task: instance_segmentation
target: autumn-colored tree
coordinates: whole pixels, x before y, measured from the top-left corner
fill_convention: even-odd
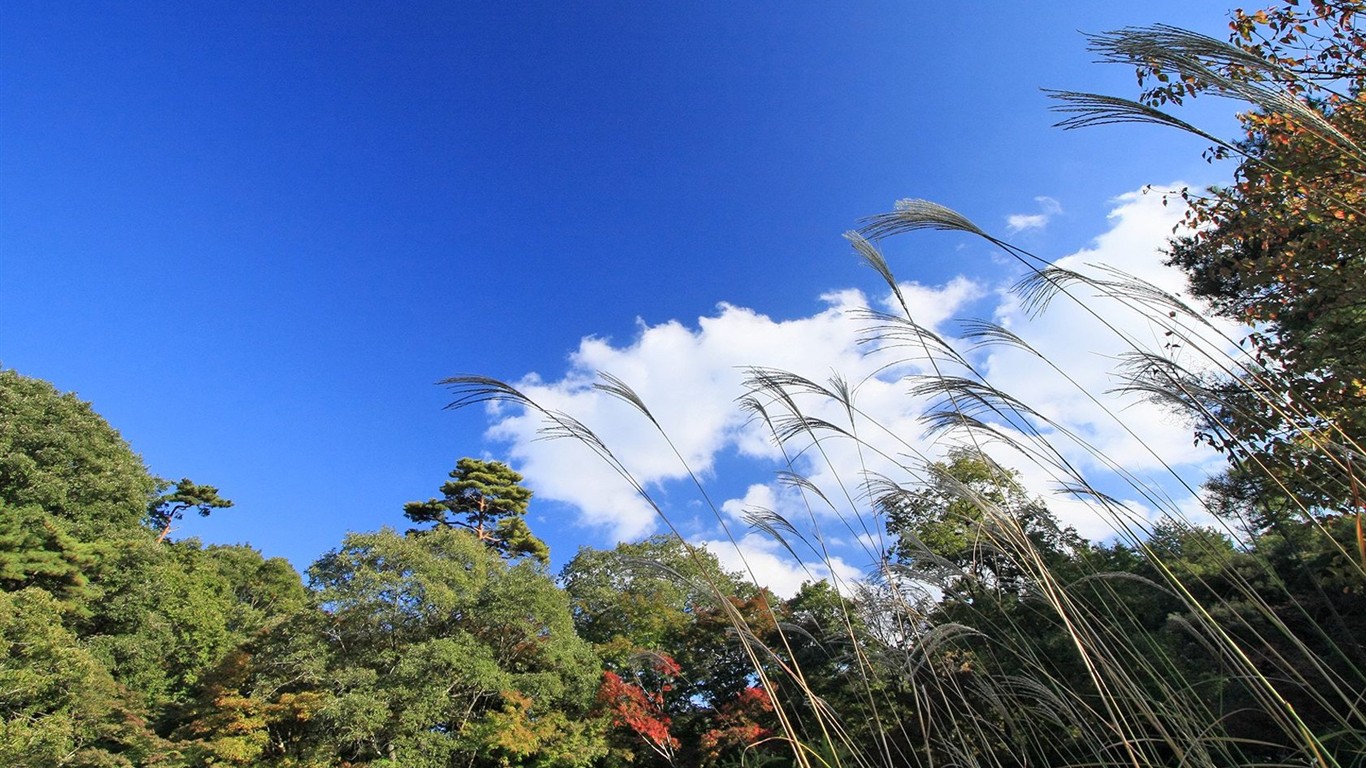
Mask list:
[[[1220,313],[1251,327],[1245,360],[1215,360],[1224,368],[1211,374],[1175,373],[1152,391],[1170,395],[1196,416],[1199,437],[1228,455],[1229,470],[1206,485],[1214,511],[1243,523],[1248,535],[1237,555],[1208,533],[1156,538],[1149,562],[1175,540],[1177,550],[1221,552],[1215,561],[1191,561],[1160,575],[1170,581],[1200,575],[1200,595],[1217,594],[1218,643],[1237,644],[1293,715],[1293,722],[1276,724],[1276,708],[1264,706],[1251,674],[1192,686],[1196,691],[1208,684],[1219,724],[1248,752],[1237,763],[1298,760],[1345,765],[1362,754],[1362,714],[1359,705],[1363,651],[1357,620],[1366,552],[1366,482],[1366,235],[1366,32],[1366,3],[1359,0],[1284,0],[1265,10],[1233,11],[1228,42],[1165,26],[1122,30],[1092,39],[1104,59],[1136,66],[1143,92],[1138,101],[1063,92],[1068,127],[1128,121],[1164,124],[1194,133],[1212,142],[1208,158],[1235,160],[1232,183],[1197,193],[1185,191],[1187,234],[1170,244],[1170,263],[1187,272],[1190,290]],[[1242,101],[1239,138],[1224,141],[1174,117],[1171,107],[1208,94]]]
[[[513,690],[502,693],[504,704],[501,709],[489,712],[465,729],[465,737],[470,743],[478,744],[486,764],[493,766],[536,766],[546,768],[582,768],[599,764],[599,760],[609,754],[609,747],[602,734],[606,727],[602,719],[571,714],[561,709],[538,712],[532,699]]]
[[[607,667],[628,675],[640,669],[640,661],[659,653],[669,654],[682,668],[683,674],[673,689],[671,708],[675,713],[725,700],[747,685],[747,676],[754,671],[751,662],[734,641],[732,618],[739,614],[755,625],[754,632],[760,635],[773,621],[764,592],[736,574],[725,571],[712,553],[671,536],[656,536],[637,543],[623,543],[610,550],[583,549],[565,566],[560,577],[570,598],[579,635],[595,644]]]
[[[671,730],[672,720],[666,710],[666,698],[673,688],[673,682],[683,670],[669,655],[657,654],[652,656],[646,669],[627,680],[611,670],[604,673],[598,696],[598,706],[611,714],[613,725],[634,736],[632,742],[643,745],[668,765],[674,766],[681,743]]]
[[[1366,469],[1366,265],[1366,185],[1366,39],[1362,0],[1289,0],[1262,11],[1234,11],[1228,43],[1169,27],[1124,30],[1092,39],[1094,47],[1108,60],[1134,65],[1145,90],[1137,103],[1078,94],[1062,94],[1077,115],[1063,124],[1073,126],[1127,120],[1162,123],[1190,130],[1214,142],[1209,157],[1237,159],[1232,183],[1200,193],[1185,192],[1187,232],[1171,244],[1168,262],[1186,271],[1192,293],[1208,301],[1216,311],[1253,328],[1245,343],[1251,354],[1247,362],[1215,376],[1181,382],[1183,395],[1199,419],[1201,438],[1230,455],[1232,468],[1227,488],[1244,490],[1242,497],[1224,499],[1256,528],[1272,522],[1266,500],[1280,497],[1295,514],[1332,514],[1361,506],[1361,480]],[[1203,94],[1231,97],[1249,105],[1239,116],[1243,136],[1230,142],[1216,139],[1161,111]]]
[[[764,688],[750,686],[744,689],[731,701],[727,703],[719,710],[712,727],[703,734],[700,740],[702,764],[709,766],[718,764],[726,757],[757,749],[769,752],[783,753],[789,749],[786,744],[773,738],[776,730],[773,716],[774,704],[768,692]]]

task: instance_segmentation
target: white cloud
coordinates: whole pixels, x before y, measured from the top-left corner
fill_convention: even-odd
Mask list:
[[[1045,227],[1048,221],[1048,217],[1042,214],[1012,214],[1007,217],[1007,226],[1010,232],[1014,233],[1026,230],[1037,229],[1041,229]]]
[[[1039,230],[1045,228],[1051,219],[1062,212],[1061,204],[1055,199],[1045,196],[1035,197],[1035,202],[1039,204],[1040,212],[1031,214],[1009,214],[1006,219],[1008,231],[1014,233],[1029,230]]]
[[[743,521],[747,513],[756,510],[776,510],[778,506],[777,499],[777,492],[773,486],[768,484],[751,484],[742,498],[726,500],[722,505],[722,511],[731,519],[737,521]]]
[[[789,598],[795,595],[804,582],[832,580],[844,591],[861,579],[862,571],[834,555],[827,561],[798,561],[778,542],[758,534],[748,534],[733,543],[728,540],[700,540],[693,543],[703,546],[715,555],[723,568],[741,573],[753,579],[754,583],[766,586],[781,598]]]
[[[1166,312],[1138,311],[1127,302],[1099,296],[1089,288],[1079,286],[1056,298],[1041,316],[1031,319],[1014,297],[1004,297],[997,307],[996,321],[1025,335],[1035,350],[1063,373],[1042,365],[1037,357],[1022,351],[1003,349],[993,352],[984,366],[987,377],[1094,447],[1096,453],[1141,479],[1163,477],[1166,465],[1198,465],[1214,460],[1210,452],[1193,444],[1189,426],[1163,406],[1106,392],[1119,383],[1113,372],[1119,357],[1139,349],[1171,353],[1195,369],[1207,365],[1202,356],[1225,345],[1227,340],[1200,328],[1189,329],[1194,338],[1183,340],[1181,349],[1167,347],[1178,337],[1166,335]],[[1056,261],[1056,266],[1095,276],[1131,275],[1177,295],[1184,289],[1184,276],[1162,264],[1161,249],[1182,218],[1180,207],[1163,205],[1161,189],[1146,194],[1135,192],[1118,197],[1109,216],[1110,226],[1089,248]],[[1070,440],[1055,434],[1051,442],[1082,468],[1099,473],[1106,471],[1101,460]],[[1079,502],[1059,501],[1057,508],[1076,510],[1061,515],[1096,536],[1096,521]],[[1226,335],[1233,332],[1232,324],[1218,326]]]
[[[871,302],[857,290],[841,290],[824,295],[825,308],[807,317],[779,321],[747,308],[725,304],[690,326],[675,321],[642,328],[633,342],[622,346],[588,337],[571,356],[568,374],[552,382],[530,375],[515,385],[545,407],[573,415],[596,432],[642,486],[675,516],[670,494],[688,492],[677,481],[688,477],[683,461],[706,480],[726,455],[737,454],[785,468],[769,433],[737,405],[747,366],[781,369],[824,384],[837,372],[854,392],[855,412],[818,396],[798,396],[801,412],[844,426],[857,440],[835,436],[789,442],[786,454],[817,492],[759,477],[739,498],[720,501],[720,518],[689,529],[731,568],[745,561],[758,579],[780,593],[794,591],[802,581],[836,574],[851,579],[882,552],[881,521],[868,518],[867,479],[880,475],[910,483],[923,460],[942,454],[943,446],[927,442],[920,417],[929,404],[910,395],[906,374],[930,372],[916,343],[888,344],[872,352],[857,341],[869,331],[857,313],[871,304],[891,311],[889,295]],[[1113,363],[1134,344],[1158,350],[1170,340],[1159,323],[1117,301],[1079,292],[1080,306],[1061,295],[1040,318],[1030,319],[1017,298],[1000,287],[990,294],[981,281],[961,276],[941,286],[900,285],[918,322],[944,335],[947,321],[984,296],[994,300],[993,319],[1023,336],[1064,376],[1034,355],[1007,347],[974,354],[972,363],[993,384],[1031,406],[1056,425],[1045,430],[1048,443],[1071,464],[1114,485],[1116,466],[1140,481],[1161,485],[1166,462],[1193,468],[1218,459],[1192,445],[1189,428],[1156,405],[1104,393],[1114,386]],[[534,415],[495,411],[491,436],[510,443],[512,458],[539,496],[574,505],[583,524],[603,528],[618,539],[633,539],[657,530],[656,512],[608,465],[581,445],[537,439],[541,421]],[[1166,290],[1179,291],[1183,277],[1162,266],[1159,250],[1180,218],[1180,209],[1163,206],[1159,194],[1118,197],[1106,230],[1088,248],[1058,261],[1058,266],[1095,273],[1098,264],[1148,280]],[[723,518],[737,535],[744,533],[743,513],[753,509],[771,510],[795,527],[807,544],[792,543],[813,566],[804,567],[770,538],[744,534],[737,550],[716,528]],[[1094,539],[1110,533],[1091,503],[1056,496],[1049,501],[1060,518]],[[591,387],[596,371],[607,371],[631,386],[646,403],[668,441],[636,409]],[[1041,492],[1057,482],[1058,476],[1021,455],[1002,454],[996,458],[1020,469],[1028,486]],[[1111,489],[1143,516],[1164,505],[1159,496],[1145,498],[1134,488]],[[1054,200],[1038,198],[1045,219],[1061,210]],[[1083,441],[1114,463],[1108,466],[1076,441]],[[1175,498],[1166,506],[1189,508],[1189,499]],[[1180,353],[1198,362],[1198,344]],[[781,418],[781,403],[774,401],[771,414]]]
[[[655,491],[667,482],[687,477],[685,464],[697,473],[708,473],[720,452],[732,449],[747,456],[775,459],[781,456],[767,432],[737,405],[748,366],[758,366],[794,372],[823,383],[836,370],[854,382],[873,373],[878,364],[864,355],[857,344],[867,325],[854,317],[854,311],[868,308],[868,301],[857,290],[826,294],[826,308],[809,317],[778,321],[746,308],[721,304],[716,315],[700,318],[693,329],[676,322],[644,327],[633,343],[619,347],[597,338],[585,338],[570,359],[570,372],[554,382],[530,374],[515,386],[547,409],[568,413],[594,431],[642,486]],[[538,439],[543,422],[539,414],[495,411],[490,437],[509,443],[513,460],[540,498],[565,502],[577,508],[585,524],[607,526],[618,539],[631,539],[654,531],[657,524],[655,513],[612,468],[583,446]],[[906,295],[928,319],[944,319],[981,292],[964,278],[936,290],[906,283]],[[633,407],[591,387],[596,371],[607,371],[628,384],[646,403],[668,441]]]

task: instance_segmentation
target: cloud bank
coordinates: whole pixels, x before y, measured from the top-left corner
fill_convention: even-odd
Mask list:
[[[775,319],[749,308],[725,304],[693,323],[643,324],[629,345],[586,337],[569,359],[568,373],[552,381],[530,374],[515,385],[544,407],[570,414],[595,431],[633,478],[692,540],[706,544],[728,567],[747,567],[758,580],[784,595],[811,578],[856,579],[884,547],[880,521],[869,519],[864,481],[876,474],[911,483],[919,457],[942,456],[947,444],[927,439],[920,417],[930,403],[909,395],[908,377],[932,372],[927,362],[904,347],[860,343],[869,334],[867,309],[892,311],[891,295],[873,296],[851,289],[824,294],[820,310],[806,317]],[[1197,468],[1212,457],[1192,445],[1189,427],[1154,404],[1109,395],[1115,359],[1135,343],[1161,348],[1165,337],[1151,319],[1096,296],[1059,297],[1042,317],[1032,318],[1004,282],[962,275],[936,287],[910,282],[899,285],[918,324],[950,338],[956,327],[949,320],[987,301],[989,318],[1029,339],[1037,354],[996,347],[969,357],[984,377],[1036,409],[1046,421],[1045,436],[1069,462],[1095,472],[1113,472],[1099,456],[1107,456],[1137,479],[1160,474],[1165,464]],[[539,497],[574,506],[582,525],[598,527],[617,540],[637,539],[661,528],[660,514],[609,464],[573,441],[540,441],[540,416],[502,408],[492,411],[491,437],[502,442]],[[1059,260],[1058,266],[1086,271],[1102,264],[1176,292],[1182,276],[1162,266],[1159,250],[1180,218],[1180,210],[1161,205],[1160,195],[1133,193],[1116,199],[1106,230],[1090,247]],[[837,376],[853,391],[858,414],[825,399],[802,400],[801,411],[856,430],[861,438],[775,445],[770,425],[739,406],[747,370],[755,366],[792,372],[822,384]],[[694,512],[674,503],[692,474],[707,484],[738,457],[745,463],[797,470],[811,486],[776,481],[771,471],[736,498],[718,500],[713,521],[684,525]],[[775,539],[749,531],[745,512],[785,521],[807,538],[800,563]],[[1106,525],[1087,504],[1056,495],[1048,501],[1059,517],[1090,537],[1106,536]],[[649,409],[649,419],[633,406],[592,387],[598,371],[607,371],[632,387]],[[998,456],[1038,492],[1049,493],[1049,473],[1020,457]],[[1042,227],[1061,208],[1054,200],[1040,197],[1043,218],[1010,222],[1012,231]],[[1135,492],[1132,508],[1145,515],[1161,503]],[[769,414],[781,418],[781,403],[770,403]],[[1109,330],[1092,315],[1103,310]]]

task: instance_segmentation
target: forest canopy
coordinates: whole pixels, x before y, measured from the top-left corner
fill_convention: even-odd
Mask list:
[[[349,533],[302,571],[247,545],[213,545],[174,535],[186,517],[235,509],[231,487],[158,477],[89,402],[13,370],[0,370],[0,764],[26,767],[207,766],[426,768],[600,768],[702,766],[1366,766],[1366,448],[1366,256],[1361,231],[1366,170],[1366,39],[1358,0],[1290,0],[1263,11],[1233,13],[1228,42],[1161,25],[1093,36],[1093,50],[1136,71],[1142,91],[1136,98],[1058,92],[1067,128],[1136,121],[1191,131],[1212,143],[1209,158],[1234,162],[1231,184],[1180,194],[1188,226],[1169,243],[1166,259],[1189,279],[1188,298],[1110,272],[1100,279],[1049,264],[937,204],[909,200],[848,235],[856,251],[889,285],[891,311],[865,311],[870,335],[907,354],[902,392],[934,401],[923,419],[938,453],[882,452],[858,430],[857,386],[754,367],[741,402],[787,459],[778,479],[825,528],[808,529],[778,509],[746,509],[743,521],[787,552],[816,551],[824,567],[791,596],[779,596],[678,532],[578,551],[556,575],[535,524],[532,479],[496,458],[459,457],[433,497],[374,510],[378,530]],[[977,236],[1031,270],[1013,294],[1026,306],[1077,299],[1079,286],[1145,310],[1159,350],[1136,349],[1117,373],[1121,389],[1159,399],[1193,424],[1193,438],[1216,448],[1228,463],[1188,499],[1165,498],[1100,449],[1088,454],[1160,514],[1091,484],[1050,418],[979,375],[972,362],[984,346],[1034,353],[1014,327],[977,322],[968,352],[918,322],[880,249],[888,238],[929,228]],[[626,464],[584,424],[492,378],[450,378],[461,404],[500,402],[546,418],[550,434],[579,440],[627,478]],[[1186,367],[1175,352],[1213,312],[1248,329],[1213,366]],[[1221,141],[1167,111],[1214,94],[1242,102],[1239,138]],[[834,479],[797,461],[837,446],[854,446],[865,471]],[[1061,498],[1112,521],[1114,536],[1089,541],[1059,517]],[[869,546],[873,562],[856,578],[841,578],[831,553],[836,538]],[[647,405],[622,380],[606,374],[595,384],[658,427]],[[1046,498],[1000,455],[1031,461],[1064,493]],[[645,483],[639,496],[668,520]],[[708,472],[688,470],[703,489]]]

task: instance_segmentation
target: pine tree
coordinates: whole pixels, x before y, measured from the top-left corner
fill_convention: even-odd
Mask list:
[[[447,482],[440,487],[443,498],[434,498],[424,502],[410,502],[404,505],[405,515],[415,523],[434,523],[439,527],[459,527],[471,531],[480,542],[506,557],[531,556],[546,564],[549,559],[549,547],[531,532],[524,519],[533,492],[521,485],[523,476],[501,462],[467,458],[459,459]]]

